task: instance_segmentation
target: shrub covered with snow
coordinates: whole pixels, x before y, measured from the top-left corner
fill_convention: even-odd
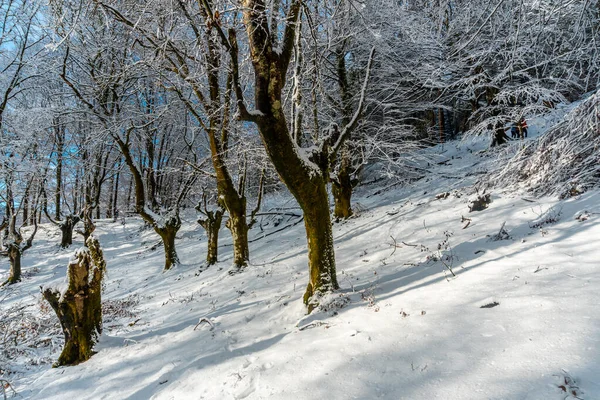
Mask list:
[[[506,163],[504,167],[494,178],[494,184],[499,185],[511,185],[524,184],[525,188],[537,195],[552,194],[557,194],[562,198],[574,196],[600,185],[600,91],[598,91],[569,112],[562,121],[534,141],[526,142],[520,150]]]

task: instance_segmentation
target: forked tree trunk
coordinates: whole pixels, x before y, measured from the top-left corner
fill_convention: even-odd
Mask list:
[[[180,223],[175,225],[171,224],[168,224],[164,227],[159,229],[155,229],[162,239],[165,255],[165,263],[164,270],[170,270],[174,266],[180,264],[180,262],[176,251],[175,242],[176,234],[180,227]]]
[[[229,218],[226,224],[226,226],[231,232],[233,243],[233,259],[234,269],[232,272],[238,271],[246,267],[249,260],[248,227],[246,217],[246,202],[243,196],[238,207],[229,207]]]
[[[54,366],[74,365],[87,360],[93,355],[93,347],[98,336],[102,331],[101,285],[106,266],[98,240],[92,237],[87,242],[88,248],[78,250],[74,260],[69,264],[67,273],[69,285],[65,293],[61,295],[60,291],[47,288],[43,292],[43,296],[49,303],[59,318],[65,339],[64,347],[62,352]]]
[[[21,259],[25,251],[32,247],[33,241],[37,231],[38,227],[37,221],[34,222],[34,229],[29,238],[23,244],[23,238],[20,229],[15,228],[16,216],[12,215],[10,224],[8,224],[9,236],[10,240],[6,250],[6,255],[8,255],[11,266],[8,279],[0,285],[1,286],[14,284],[21,281]],[[2,226],[4,226],[5,220],[0,225],[0,231]],[[34,210],[34,218],[36,214]]]
[[[198,222],[206,231],[208,240],[207,245],[207,252],[206,261],[208,265],[214,265],[218,260],[218,238],[224,212],[223,210],[219,209],[219,210],[206,212],[207,218],[205,219],[199,219]]]
[[[292,55],[298,17],[301,10],[301,2],[294,0],[290,2],[286,18],[287,22],[283,35],[280,49],[275,52],[274,36],[270,35],[266,10],[264,2],[253,0],[245,0],[243,14],[254,72],[254,103],[258,112],[250,114],[245,108],[241,85],[236,85],[236,94],[241,117],[256,123],[266,150],[280,177],[304,211],[309,258],[309,282],[303,299],[310,312],[318,304],[321,294],[339,288],[336,277],[333,238],[326,185],[328,181],[328,151],[325,147],[316,154],[307,154],[304,150],[299,148],[291,136],[282,105],[282,93],[290,60]],[[238,48],[234,30],[229,30],[230,51],[234,74],[237,83]],[[312,159],[308,163],[305,156]]]
[[[22,254],[20,246],[18,243],[13,242],[8,245],[7,250],[10,262],[10,271],[9,276],[7,280],[4,284],[10,285],[21,281],[21,258]]]
[[[124,142],[119,136],[113,136],[118,145],[133,176],[135,193],[135,208],[137,213],[143,218],[145,222],[153,226],[154,230],[161,238],[163,243],[165,254],[165,263],[164,270],[168,270],[180,263],[176,250],[175,243],[176,234],[181,226],[181,221],[179,215],[178,203],[175,209],[171,210],[170,214],[164,217],[164,222],[157,221],[154,216],[146,211],[146,196],[144,184],[142,176],[133,159],[129,145],[129,134],[133,128],[129,129]],[[179,199],[183,198],[184,191],[179,195]]]
[[[80,218],[77,216],[71,215],[67,215],[64,220],[59,223],[59,227],[61,231],[61,248],[68,248],[72,244],[73,238],[73,232],[75,225],[79,222]]]

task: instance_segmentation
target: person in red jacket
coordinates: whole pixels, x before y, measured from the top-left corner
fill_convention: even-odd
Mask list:
[[[528,127],[527,123],[523,117],[522,117],[519,122],[519,129],[521,138],[527,138],[528,128]]]

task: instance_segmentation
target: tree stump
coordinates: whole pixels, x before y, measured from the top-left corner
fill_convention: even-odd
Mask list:
[[[88,248],[82,248],[77,251],[74,258],[69,264],[67,273],[68,279],[68,288],[62,295],[58,290],[48,288],[43,291],[43,295],[57,314],[63,330],[65,341],[63,350],[54,366],[74,365],[87,360],[93,355],[93,346],[102,330],[101,291],[101,285],[106,266],[98,240],[94,237],[90,237],[86,243]]]

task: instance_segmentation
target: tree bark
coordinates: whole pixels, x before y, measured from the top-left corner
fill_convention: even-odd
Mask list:
[[[30,198],[29,189],[29,185],[28,185],[23,196],[23,201],[22,222],[22,226],[26,226],[29,221],[29,213],[30,201],[29,196]]]
[[[218,238],[224,212],[222,209],[214,211],[206,211],[206,219],[198,219],[198,223],[206,230],[208,239],[207,244],[207,252],[206,261],[208,265],[214,265],[218,260]]]
[[[156,230],[162,239],[164,248],[165,256],[165,263],[164,270],[170,270],[174,265],[178,265],[180,262],[176,251],[175,242],[176,234],[182,224],[180,222],[176,223],[176,222],[173,223],[167,222],[164,227]]]
[[[492,142],[491,147],[499,146],[504,144],[508,142],[508,140],[510,140],[506,134],[506,132],[502,124],[498,123],[497,123],[494,128],[494,136]]]
[[[53,121],[56,144],[57,147],[56,152],[56,180],[55,203],[55,218],[59,220],[61,213],[61,203],[62,181],[63,151],[64,153],[64,129],[61,128],[59,117],[55,117]]]
[[[114,196],[111,205],[113,220],[114,218],[115,222],[118,217],[118,203],[119,189],[119,185],[120,171],[118,171],[115,178],[114,187]]]
[[[260,118],[258,123],[259,131],[269,155],[282,180],[297,200],[304,213],[308,252],[309,280],[303,299],[308,308],[309,313],[318,305],[320,297],[325,293],[339,288],[336,275],[334,247],[328,197],[326,187],[327,181],[324,172],[319,173],[305,164],[296,152],[301,150],[296,148],[289,134],[283,135],[279,132],[287,133],[287,126],[283,113],[278,112],[268,117]],[[322,160],[313,160],[317,165],[326,170],[328,161],[326,155],[320,154]]]
[[[79,222],[80,218],[74,215],[67,215],[64,220],[59,223],[59,228],[61,231],[61,248],[67,248],[72,244],[73,232],[75,225]]]
[[[233,241],[233,259],[234,269],[232,272],[238,271],[246,267],[249,260],[248,229],[246,217],[246,202],[244,197],[239,207],[229,207],[229,218],[225,226],[230,230]]]
[[[351,200],[353,188],[353,184],[351,176],[351,162],[349,154],[345,151],[342,154],[339,169],[335,180],[332,180],[332,192],[334,200],[334,216],[337,220],[342,219],[346,219],[352,216]]]
[[[303,299],[308,308],[309,314],[319,304],[320,298],[323,294],[339,288],[336,276],[335,257],[333,243],[333,238],[325,181],[314,188],[314,196],[312,201],[306,202],[302,207],[304,211],[306,233],[308,244],[309,272],[309,282],[305,293]]]
[[[10,262],[10,270],[9,277],[5,283],[9,285],[14,284],[21,281],[21,255],[22,255],[20,246],[17,242],[13,242],[8,245],[7,250]]]
[[[81,249],[76,254],[76,259],[69,264],[67,273],[69,285],[66,292],[61,296],[61,292],[47,288],[43,292],[43,296],[49,303],[59,318],[65,339],[64,349],[53,367],[68,365],[74,365],[87,360],[93,355],[93,348],[98,336],[102,331],[101,285],[106,266],[98,240],[92,237],[87,242],[88,249]]]

